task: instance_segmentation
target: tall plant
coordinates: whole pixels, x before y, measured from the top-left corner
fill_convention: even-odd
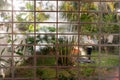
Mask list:
[[[30,22],[34,21],[34,13],[33,12],[25,13],[24,12],[22,13],[16,14],[16,21],[21,22],[32,21]],[[33,32],[34,30],[34,25],[31,23],[28,24],[28,23],[25,24],[21,23],[17,25],[18,29],[22,31],[26,31]],[[49,15],[48,15],[43,12],[37,12],[36,15],[36,21],[39,22],[43,22],[43,21],[48,19],[49,17]],[[28,10],[34,10],[34,6],[32,1],[32,3],[30,2],[26,2],[28,3],[24,3],[26,4],[25,8]],[[36,10],[39,11],[43,10],[42,9],[42,6],[40,5],[38,6],[36,6]],[[40,27],[40,25],[36,24],[36,31],[38,31]]]
[[[116,14],[111,12],[115,11],[114,10],[114,4],[116,3],[112,2],[102,2],[101,4],[98,2],[87,2],[89,3],[82,1],[80,3],[73,1],[74,2],[68,1],[66,1],[62,3],[60,7],[61,10],[66,11],[80,11],[78,10],[83,11],[103,11],[103,12],[101,17],[103,21],[102,22],[110,23],[113,22],[117,21],[116,20],[116,16],[115,18]],[[73,21],[88,22],[98,22],[100,19],[99,13],[95,13],[89,12],[91,13],[87,12],[81,13],[80,14],[72,12],[71,13],[67,12],[69,13],[65,12],[62,12],[61,14],[63,18],[67,19],[67,21]],[[78,28],[82,30],[80,31],[90,32],[88,33],[95,32],[97,31],[97,26],[99,25],[94,26],[96,25],[90,24],[89,24],[82,25],[82,28]],[[102,27],[102,29],[106,29],[106,28],[108,29],[111,27],[112,27],[111,31],[112,32],[114,32],[112,29],[114,29],[116,26],[109,26],[110,25],[108,24],[106,26]],[[75,29],[71,29],[76,31],[79,29],[77,28]],[[72,27],[74,28],[77,27],[73,25]],[[108,26],[110,27],[108,28],[107,26]],[[106,32],[108,32],[107,30]],[[90,29],[91,28],[93,29]]]

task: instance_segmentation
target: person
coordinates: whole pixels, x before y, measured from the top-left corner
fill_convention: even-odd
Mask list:
[[[87,46],[86,47],[88,59],[89,60],[91,60],[92,49],[93,47],[89,44],[94,44],[94,43],[90,36],[88,34],[87,39],[85,43],[89,45]]]

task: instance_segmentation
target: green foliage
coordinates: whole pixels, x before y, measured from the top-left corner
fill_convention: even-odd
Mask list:
[[[116,17],[116,15],[112,13],[113,14],[103,14],[103,22],[106,22],[106,24],[104,24],[101,30],[106,33],[115,33],[119,32],[118,29],[118,25],[116,24],[112,25],[114,24],[109,24],[116,21],[115,15]]]
[[[49,35],[37,35],[36,43],[37,41],[37,43],[40,42],[53,43],[54,45],[55,41],[55,35],[51,35],[47,34]],[[55,27],[51,27],[50,25],[50,27],[46,26],[44,26],[39,29],[39,30],[45,33],[46,32],[55,32]]]
[[[53,80],[54,77],[55,79],[56,75],[56,70],[51,68],[44,68],[40,69],[41,68],[37,69],[37,76],[41,78],[43,79],[41,80]],[[72,75],[66,70],[60,70],[58,73],[59,79],[57,80],[75,80],[75,78],[70,76]]]
[[[73,1],[74,2],[63,2],[60,7],[61,10],[70,11],[78,11],[79,7],[80,7],[80,10],[83,11],[89,11],[87,10],[92,11],[98,11],[96,10],[100,9],[98,5],[99,4],[97,4],[93,2],[88,2],[90,3],[80,1],[82,2],[80,4],[82,5],[79,6],[77,2]],[[80,16],[79,14],[71,13],[62,12],[61,14],[63,18],[67,19],[68,21],[72,21],[79,20],[81,22],[98,22],[100,19],[100,15],[97,13],[80,13]],[[111,22],[115,22],[117,21],[117,17],[118,17],[116,13],[109,13],[105,12],[107,13],[102,13],[102,17],[101,18],[103,23],[104,21],[105,25],[104,24],[102,28],[101,26],[103,32],[106,33],[114,33],[118,32],[118,26],[114,25],[109,24],[111,23]],[[81,27],[83,28],[80,28],[80,31],[82,31],[86,33],[90,33],[97,32],[98,30],[98,25],[95,26],[97,27],[93,26],[93,24],[86,24]],[[113,12],[114,7],[114,3],[113,2],[110,2],[106,3],[102,6],[101,7],[105,6],[105,7],[104,9],[109,12]],[[75,30],[78,31],[78,28]],[[108,24],[106,23],[110,23]],[[74,25],[73,26],[74,28]]]
[[[28,24],[27,27],[28,27],[28,31],[31,32],[38,31],[40,29],[40,25],[36,24],[36,28],[33,24]]]
[[[77,6],[78,4],[77,3],[73,1],[74,2],[69,1],[71,2],[63,2],[61,6],[60,7],[59,6],[60,10],[67,11],[74,11],[78,9]],[[78,16],[76,13],[61,13],[62,17],[67,19],[71,21],[73,21],[77,20]]]
[[[93,13],[82,13],[78,14],[72,13],[64,13],[64,12],[61,14],[63,18],[65,18],[69,21],[73,21],[78,20],[76,21],[80,20],[80,22],[97,22],[98,18],[97,14]],[[61,8],[61,10],[71,11],[72,8],[72,11],[78,11],[79,8],[78,3],[73,1],[74,2],[67,2],[62,4],[60,8]],[[85,26],[81,26],[83,27],[79,29],[82,29],[80,30],[86,33],[96,32],[97,30],[96,26],[93,27],[93,24],[85,24]],[[81,2],[81,7],[80,5],[81,10],[85,10],[83,11],[90,10],[96,10],[97,9],[95,5],[94,6],[94,2],[93,4],[92,2],[88,4],[89,3],[85,3]],[[76,28],[76,32],[78,29],[79,28]],[[73,27],[75,27],[74,25]]]
[[[64,78],[62,77],[67,78],[71,77],[71,75],[68,71],[63,69],[64,70],[60,70],[59,73],[59,78]]]
[[[0,54],[1,55],[4,53],[5,49],[6,48],[3,48]]]
[[[81,10],[85,11],[90,10],[92,11],[97,10],[97,7],[94,2],[86,3],[88,2],[81,2],[81,7],[80,5],[81,9]]]
[[[49,18],[49,15],[46,14],[42,12],[38,13],[36,15],[36,21],[42,22],[43,21]]]
[[[28,30],[31,32],[35,31],[34,30],[34,26],[35,25],[31,24],[28,26]]]
[[[101,64],[99,65],[106,66],[112,66],[110,67],[114,66],[118,66],[119,64],[119,57],[118,59],[117,55],[110,55],[107,57],[103,57],[101,60]]]
[[[22,22],[26,21],[26,19],[21,17],[28,15],[25,13],[19,13],[18,15],[17,13],[16,20]]]
[[[103,14],[103,22],[114,22],[114,18],[113,20],[114,17],[114,14]]]
[[[29,77],[33,77],[34,76],[33,73],[34,73],[33,69],[20,68],[16,68],[18,69],[15,69],[15,76],[18,77],[25,77],[25,78]]]
[[[42,78],[43,79],[55,78],[56,74],[56,73],[55,69],[48,68],[44,68],[38,71],[42,72],[41,73],[41,75],[40,75]]]
[[[41,48],[39,52],[36,53],[39,55],[43,54],[44,55],[53,54],[55,51],[52,47],[46,46],[42,49]]]
[[[47,27],[50,32],[55,32],[56,29],[53,27]]]
[[[15,53],[21,56],[23,55],[23,52],[24,46],[22,46],[17,49],[16,47],[17,51],[15,51]]]
[[[35,41],[34,36],[28,36],[26,39],[26,43],[29,44],[33,45],[35,43],[37,44],[46,42],[47,44],[51,43],[55,44],[55,35],[42,35],[38,34],[37,36],[36,34],[36,41]],[[55,51],[54,48],[53,48],[49,46],[43,46],[45,47],[41,49],[40,47],[40,51],[36,53],[39,54],[37,55],[44,54],[45,55],[50,53],[50,51],[54,51],[53,52]],[[44,32],[48,31],[49,32],[55,32],[55,27],[50,27],[46,26],[48,27],[45,26],[43,28],[42,26],[39,30]],[[27,46],[28,50],[32,51],[30,52],[33,53],[33,49],[34,51],[33,46]],[[30,29],[29,28],[29,30],[30,30]],[[31,30],[32,30],[32,29],[31,28]]]
[[[37,58],[37,66],[42,66],[40,65],[48,66],[55,65],[56,60],[55,57],[43,57],[45,58],[39,57],[41,58]],[[51,55],[50,54],[50,56],[51,56]]]
[[[64,56],[64,57],[59,57],[58,62],[59,65],[66,65],[67,66],[67,65],[72,65],[71,59],[68,57],[67,56],[70,56],[72,47],[70,46],[68,47],[69,44],[72,44],[66,40],[63,40],[62,38],[59,38],[58,42],[59,42],[59,45],[64,45],[64,46],[60,46],[58,47],[59,54],[60,56]],[[67,43],[67,45],[64,45],[64,43]],[[66,56],[66,57],[65,57]]]
[[[112,68],[108,68],[116,65],[116,67],[119,63],[119,57],[118,59],[117,55],[108,55],[106,59],[106,57],[101,57],[101,60],[100,65],[97,57],[93,57],[93,58],[95,62],[96,63],[79,63],[78,66],[79,64],[79,69],[77,68],[72,68],[74,69],[69,68],[65,69],[59,69],[58,73],[57,73],[59,77],[58,77],[59,79],[57,80],[76,80],[79,74],[81,77],[81,79],[92,80],[97,80],[97,78],[91,78],[91,76],[96,76],[101,72],[104,74],[103,72],[107,72],[108,73],[110,69]],[[56,69],[54,68],[49,68],[45,67],[47,68],[37,68],[37,72],[36,73],[38,78],[42,79],[43,80],[54,80],[52,79],[56,77]],[[55,61],[56,61],[54,57],[45,57],[43,58],[38,58],[37,61],[37,66],[51,66],[55,65]],[[20,76],[23,76],[21,75],[31,77],[32,71],[27,70],[21,71],[21,69],[20,67],[19,73],[15,71],[15,75],[16,74]],[[101,69],[97,67],[101,65],[102,66],[109,66],[107,69]],[[97,56],[98,54],[98,52],[96,52],[91,55]],[[23,65],[21,66],[24,66],[25,64],[29,65],[34,64],[32,63],[26,63]],[[28,61],[30,62],[34,59],[30,59]],[[104,56],[103,53],[102,55]],[[22,75],[25,74],[27,75]]]
[[[82,75],[86,77],[87,75],[88,77],[92,75],[92,76],[96,76],[96,70],[95,72],[96,68],[89,68],[89,66],[88,66],[85,68],[80,69],[80,71],[82,74]],[[87,69],[86,70],[86,68],[87,68]]]
[[[18,14],[17,14],[15,18],[17,20],[15,21],[22,22],[30,21],[33,22],[34,20],[34,13],[32,12],[27,13],[23,12],[22,12]],[[40,27],[37,23],[35,27],[32,23],[23,23],[25,24],[21,23],[17,25],[18,29],[20,29],[22,31],[26,31],[33,32],[35,30],[38,31]],[[36,21],[40,21],[41,22],[48,19],[49,17],[49,15],[44,13],[45,12],[37,12],[36,15]],[[29,2],[27,2],[25,7],[29,10],[34,10],[34,6],[33,3]],[[39,7],[41,6],[36,6],[37,10],[41,10],[42,5],[41,7]],[[34,29],[34,28],[35,28],[36,29]]]
[[[29,10],[34,10],[34,5],[33,4],[35,3],[31,2],[33,3],[30,2],[27,2],[26,4],[26,8]]]
[[[34,44],[34,37],[30,36],[28,36],[25,41],[27,45],[28,44]],[[26,47],[31,53],[32,55],[34,52],[34,47],[32,46],[28,46]]]

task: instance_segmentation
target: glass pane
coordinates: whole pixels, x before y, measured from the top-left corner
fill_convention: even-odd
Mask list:
[[[12,4],[12,0],[1,0],[0,5],[0,10],[12,10],[12,6],[11,6]]]
[[[101,7],[103,6],[100,6],[102,2],[100,4],[100,0],[93,0],[92,2],[87,0],[86,1],[82,0],[81,3],[80,9],[81,11],[85,11],[89,12],[92,11],[90,12],[94,11],[92,12],[100,11],[100,9],[105,9]]]
[[[34,33],[34,30],[35,28],[33,23],[23,23],[22,22],[14,24],[14,26],[13,30],[16,35],[18,33],[21,34],[24,33],[22,34],[27,33]],[[37,26],[38,30],[40,27],[38,24]]]
[[[29,1],[25,0],[14,0],[13,2],[14,10],[34,10],[34,1],[31,1],[27,0]]]
[[[36,21],[39,22],[56,22],[57,18],[56,17],[56,12],[36,12]]]
[[[12,20],[12,13],[10,12],[0,12],[0,22],[11,22]]]
[[[17,22],[33,22],[34,20],[34,13],[32,12],[14,12],[14,21]]]
[[[71,33],[71,35],[73,31],[74,32],[77,33],[77,27],[76,29],[77,25],[78,24],[74,24],[70,23],[72,24],[66,23],[67,24],[63,23],[59,24],[61,23],[58,24],[58,29],[59,31],[57,32],[63,33],[67,33],[67,34]],[[75,31],[76,31],[76,32],[75,32]]]
[[[59,12],[58,22],[67,22],[71,23],[74,22],[72,23],[77,23],[79,20],[78,21],[79,17],[78,19],[79,15],[79,13],[77,12]],[[75,21],[76,21],[77,22],[75,22]]]
[[[78,11],[79,9],[79,3],[76,1],[58,1],[58,6],[60,11]]]
[[[37,11],[41,11],[42,8],[42,11],[56,11],[56,1],[36,1],[36,7],[37,5],[36,9]]]
[[[1,0],[0,3],[0,71],[3,78],[4,76],[4,71],[6,76],[4,80],[11,80],[15,79],[26,80],[66,80],[104,80],[119,79],[119,60],[120,62],[119,56],[120,50],[119,46],[120,42],[120,28],[119,24],[120,16],[120,4],[118,0],[60,0],[5,0]]]

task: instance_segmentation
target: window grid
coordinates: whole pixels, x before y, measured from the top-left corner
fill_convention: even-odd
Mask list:
[[[113,36],[118,36],[118,43],[116,44],[102,44],[101,42],[101,37],[107,33],[102,33],[102,28],[106,23],[102,21],[103,19],[103,14],[105,13],[102,9],[102,7],[100,9],[100,11],[81,11],[81,6],[82,8],[81,2],[89,3],[94,2],[100,2],[100,6],[102,6],[102,4],[104,2],[120,2],[119,0],[91,0],[93,1],[87,0],[60,0],[60,1],[69,2],[76,1],[78,5],[78,7],[77,5],[78,10],[72,11],[65,11],[59,10],[59,4],[59,0],[49,0],[51,1],[55,1],[56,3],[56,10],[50,11],[49,10],[43,11],[45,10],[38,11],[36,9],[36,2],[39,0],[24,0],[27,1],[32,1],[34,4],[34,10],[14,10],[14,6],[13,2],[16,0],[11,0],[12,8],[11,10],[0,10],[2,14],[2,12],[11,12],[11,21],[5,22],[7,21],[1,21],[0,23],[3,24],[11,24],[11,32],[4,32],[1,34],[11,35],[11,44],[7,43],[0,43],[0,46],[8,46],[10,45],[12,49],[11,54],[12,55],[1,55],[0,57],[4,57],[3,58],[7,57],[12,59],[10,66],[4,68],[10,68],[10,76],[3,78],[6,80],[42,80],[42,77],[37,75],[37,70],[41,68],[48,68],[55,69],[55,76],[49,80],[61,80],[58,78],[62,75],[59,75],[59,72],[63,69],[77,69],[77,72],[75,80],[83,80],[83,78],[87,79],[87,76],[81,75],[84,68],[93,68],[98,67],[98,69],[107,68],[109,68],[110,67],[106,65],[101,66],[102,57],[108,57],[108,55],[102,55],[102,48],[105,47],[118,47],[118,53],[117,55],[119,61],[120,59],[119,60],[120,55],[120,48],[119,50],[120,44],[120,25],[119,28],[119,33],[112,33]],[[79,63],[78,64],[78,61],[76,66],[72,65],[68,65],[64,64],[63,65],[59,65],[59,61],[58,63],[59,58],[68,58],[72,56],[68,55],[61,55],[59,50],[61,46],[62,47],[67,47],[65,46],[70,47],[77,46],[79,49],[82,45],[82,47],[90,46],[94,46],[98,48],[98,54],[96,55],[91,56],[93,59],[94,57],[98,58],[98,65],[96,66],[91,66],[79,65],[82,63]],[[89,33],[84,33],[80,32],[81,30],[82,25],[84,25],[85,24],[89,25],[94,24],[99,25],[98,29],[99,31],[95,33],[90,33],[90,35],[94,35],[98,36],[98,40],[100,41],[98,44],[82,44],[80,41],[81,34],[82,35],[89,35]],[[15,61],[14,60],[15,57],[20,57],[19,55],[15,55],[15,51],[17,46],[20,46],[33,47],[33,55],[22,55],[22,58],[27,58],[25,57],[31,58],[31,56],[33,60],[33,64],[29,66],[30,65],[24,65],[18,66],[14,65]],[[49,21],[50,22],[38,21],[36,20],[37,18],[36,12],[37,13],[46,12],[55,12],[56,14],[56,20],[55,22]],[[14,28],[14,24],[16,24],[17,23],[26,23],[24,24],[30,23],[30,24],[32,23],[34,28],[33,32],[28,32],[24,33],[18,32],[15,33]],[[16,12],[33,12],[33,21],[19,21],[15,21],[14,18],[15,18],[14,13]],[[55,39],[55,44],[39,44],[35,41],[37,41],[37,35],[51,35],[56,36]],[[37,55],[36,46],[55,46],[55,54],[50,55],[46,55],[40,54],[42,55]],[[98,22],[92,22],[86,21],[88,22],[81,22],[83,21],[78,19],[82,16],[79,15],[83,13],[95,13],[99,15],[99,17],[100,17]],[[47,32],[45,33],[37,32],[37,24],[45,24],[55,24],[56,29],[55,33]],[[92,76],[90,76],[89,80],[95,79],[99,80],[103,80],[112,78],[116,78],[119,80],[120,80],[120,63],[117,65],[112,65],[112,68],[116,68],[117,67],[119,71],[118,72],[118,76],[102,76],[101,73],[103,72],[98,72],[98,75]],[[14,42],[14,36],[17,35],[24,35],[26,36],[33,35],[33,43],[31,44],[23,43],[25,44],[15,43]],[[77,32],[67,33],[59,32],[59,24],[73,24],[77,25]],[[77,36],[77,44],[68,44],[67,42],[65,43],[59,44],[59,35],[63,35],[61,36],[68,35],[66,36],[70,35]],[[78,15],[76,20],[74,21],[69,21],[63,22],[65,21],[59,21],[59,14],[60,12],[67,13],[75,13]],[[28,69],[32,70],[33,74],[33,76],[25,77],[18,75],[21,77],[16,77],[16,72],[14,71],[18,68],[23,69]],[[38,62],[37,59],[42,58],[40,59],[51,58],[55,57],[55,64],[53,65],[49,65],[43,64],[41,65],[37,65]],[[119,22],[111,22],[107,23],[113,25],[111,24],[119,25]],[[72,57],[78,57],[76,58],[83,57],[83,56],[79,54],[75,55],[75,56],[73,55]],[[119,14],[119,12],[106,12],[109,13],[114,13]],[[41,0],[41,2],[44,1],[48,1],[46,0]],[[45,62],[43,59],[43,63],[45,63]],[[78,52],[80,52],[79,50]],[[27,53],[26,51],[25,53]],[[92,64],[91,62],[90,64]]]

